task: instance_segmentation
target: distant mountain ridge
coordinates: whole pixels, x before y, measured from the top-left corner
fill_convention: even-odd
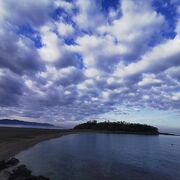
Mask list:
[[[48,123],[44,123],[30,122],[23,121],[14,119],[13,120],[7,119],[0,119],[0,125],[17,125],[32,126],[43,126],[50,127],[54,127],[54,125]]]

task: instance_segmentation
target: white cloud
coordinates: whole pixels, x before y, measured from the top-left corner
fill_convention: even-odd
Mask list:
[[[100,36],[90,35],[86,35],[76,39],[76,43],[78,44],[72,47],[71,46],[72,51],[78,52],[82,54],[84,62],[85,67],[90,68],[95,68],[98,70],[107,71],[111,71],[120,59],[121,52],[127,51],[121,47],[122,46],[116,44],[114,41],[113,37],[108,35],[106,36],[98,37]],[[109,66],[109,63],[111,63],[111,66]]]
[[[73,5],[69,2],[68,2],[65,0],[55,0],[54,3],[55,7],[58,8],[62,8],[66,10],[71,11],[73,7]]]
[[[165,72],[166,75],[170,76],[174,79],[175,79],[179,80],[180,78],[180,66],[175,66],[168,68]]]
[[[177,23],[176,30],[177,35],[180,37],[180,17]]]
[[[59,35],[65,37],[71,35],[74,31],[74,29],[72,25],[70,24],[65,23],[61,22],[60,22],[56,23],[56,24]]]
[[[180,16],[180,4],[177,9],[177,12]]]
[[[50,120],[53,119],[60,121],[83,119],[90,118],[91,115],[96,116],[100,114],[107,113],[115,108],[124,106],[136,108],[147,107],[166,110],[169,109],[179,109],[179,95],[178,91],[180,85],[179,78],[180,37],[179,20],[177,26],[174,30],[177,34],[175,38],[168,38],[160,31],[167,27],[163,26],[166,20],[161,13],[156,12],[150,1],[137,0],[122,0],[117,6],[117,8],[108,7],[109,11],[102,7],[101,1],[93,0],[80,0],[72,1],[58,0],[52,1],[48,0],[32,1],[25,2],[26,0],[13,1],[11,0],[4,1],[0,0],[0,22],[1,26],[0,35],[0,99],[1,97],[0,105],[7,106],[6,114],[20,115],[24,116]],[[72,43],[70,46],[66,40],[70,37]]]
[[[7,13],[4,2],[1,0],[0,1],[0,24],[3,19],[4,21],[4,17],[5,17]]]
[[[161,80],[157,79],[156,78],[154,74],[146,74],[142,77],[144,78],[139,82],[138,83],[139,86],[156,85],[160,84],[163,82]]]
[[[8,20],[9,22],[13,24],[20,25],[29,24],[35,27],[35,28],[40,26],[48,20],[49,20],[49,18],[48,14],[53,10],[50,8],[52,4],[52,1],[48,0],[37,0],[39,1],[33,0],[29,1],[23,0],[18,0],[18,4],[16,1],[11,0],[7,0],[3,2],[4,4],[4,11],[6,11],[6,21]],[[0,0],[1,1],[3,1],[4,0]]]
[[[131,63],[127,66],[121,69],[117,69],[117,74],[122,77],[134,75],[139,73],[148,72],[159,72],[164,70],[175,64],[179,65],[179,59],[180,53],[179,49],[180,45],[180,38],[176,37],[176,38],[172,40],[168,40],[165,42],[152,48],[152,50],[148,52],[144,55],[143,54],[142,59],[134,63]]]
[[[145,95],[141,97],[143,98],[141,99],[145,100],[149,100],[151,98],[147,95]]]
[[[117,19],[114,20],[108,25],[101,26],[98,28],[100,33],[108,33],[114,36],[121,44],[125,49],[129,49],[130,50],[125,53],[135,57],[134,58],[134,59],[141,53],[145,51],[147,49],[148,43],[154,35],[155,33],[159,33],[160,29],[164,22],[164,20],[163,16],[154,11],[151,6],[149,2],[149,1],[144,2],[144,1],[122,0],[121,5],[122,12],[122,16]]]
[[[76,2],[75,0],[75,4],[79,9],[79,13],[75,16],[73,18],[76,23],[77,23],[79,28],[84,29],[92,29],[94,31],[97,27],[98,26],[104,22],[104,18],[102,14],[100,13],[100,9],[99,9],[96,1],[94,0],[77,0]]]
[[[43,60],[47,61],[48,62],[54,62],[58,60],[61,56],[61,51],[59,46],[60,44],[60,40],[59,40],[57,35],[53,32],[52,31],[48,25],[45,26],[40,29],[41,35],[43,47],[38,50],[39,54]]]
[[[178,93],[174,93],[172,97],[172,100],[176,101],[180,101],[180,92],[176,92]]]

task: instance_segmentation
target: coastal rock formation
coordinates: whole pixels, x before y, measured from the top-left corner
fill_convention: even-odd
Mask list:
[[[43,176],[34,176],[30,173],[32,173],[32,171],[28,169],[27,168],[25,165],[21,165],[17,166],[17,165],[19,162],[19,160],[15,158],[11,158],[10,160],[6,161],[0,161],[0,173],[1,171],[0,180],[2,179],[5,180],[50,180],[50,179]]]
[[[7,161],[6,165],[9,167],[12,166],[16,166],[19,162],[19,160],[15,158],[11,158],[11,159]]]
[[[31,175],[32,171],[28,169],[27,168],[25,165],[21,165],[19,166],[14,170],[13,171],[10,175],[8,179],[9,180],[50,180],[50,179],[43,176],[35,176]]]
[[[21,165],[16,168],[18,169],[13,170],[13,173],[11,173],[9,179],[7,180],[11,180],[22,179],[23,180],[24,178],[24,180],[30,177],[31,175],[31,171],[27,169],[25,165]]]
[[[12,158],[6,162],[5,160],[0,161],[0,171],[4,169],[8,168],[12,166],[16,166],[19,162],[19,160],[15,158]]]
[[[28,169],[27,168],[25,165],[21,165],[19,166],[14,170],[12,171],[14,172],[10,173],[10,175],[8,179],[9,180],[50,180],[50,179],[43,176],[35,176],[31,175],[32,171]]]

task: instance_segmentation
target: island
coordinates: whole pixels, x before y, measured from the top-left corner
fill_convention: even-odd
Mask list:
[[[116,132],[130,134],[138,134],[155,135],[159,135],[158,127],[157,129],[156,127],[144,124],[132,123],[130,123],[122,121],[114,122],[106,121],[102,122],[98,122],[95,120],[92,121],[89,121],[85,123],[80,124],[74,127],[74,130],[83,130],[88,131],[86,130],[95,131],[99,131]]]

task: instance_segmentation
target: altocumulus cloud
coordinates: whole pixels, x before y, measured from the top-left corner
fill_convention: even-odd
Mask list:
[[[45,121],[59,122],[84,120],[93,117],[97,117],[102,114],[112,111],[117,112],[117,107],[150,108],[164,110],[178,111],[180,107],[180,1],[170,0],[166,1],[142,0],[115,0],[111,3],[107,0],[53,0],[21,0],[17,1],[9,0],[4,1],[0,0],[0,112],[0,117],[13,116],[28,118],[33,118]]]

